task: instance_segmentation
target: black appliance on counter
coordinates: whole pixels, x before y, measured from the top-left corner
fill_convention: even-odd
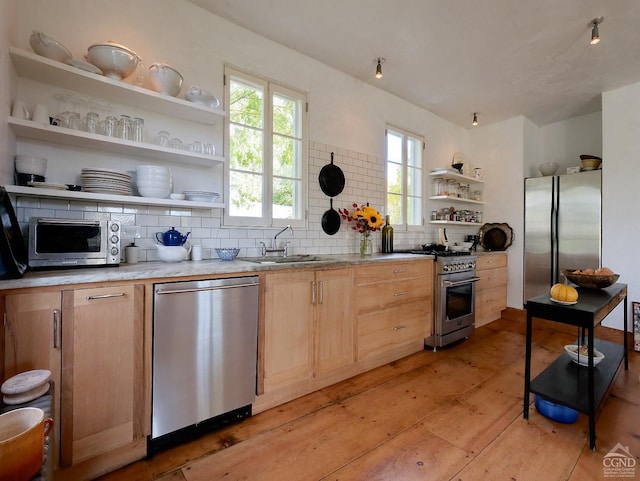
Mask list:
[[[21,278],[28,269],[29,266],[27,249],[9,196],[4,187],[0,187],[0,279],[10,279]]]

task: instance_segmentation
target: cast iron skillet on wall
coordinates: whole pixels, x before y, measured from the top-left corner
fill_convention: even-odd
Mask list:
[[[343,191],[345,184],[345,178],[341,169],[334,164],[334,153],[331,151],[331,162],[323,167],[320,172],[318,178],[321,189],[327,196],[331,197],[330,202],[330,209],[323,214],[321,223],[323,231],[329,235],[334,235],[340,230],[341,219],[339,214],[333,207],[333,197],[337,196]]]
[[[320,172],[318,178],[321,189],[328,197],[334,197],[338,195],[343,191],[345,184],[345,178],[343,172],[338,166],[334,165],[334,153],[331,151],[331,162],[323,167]]]

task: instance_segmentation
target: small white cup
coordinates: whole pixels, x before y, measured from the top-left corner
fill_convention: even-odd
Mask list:
[[[138,262],[139,258],[139,254],[140,248],[137,246],[126,246],[125,249],[125,259],[126,263],[131,264],[139,263]]]
[[[50,122],[48,110],[46,106],[42,104],[37,104],[34,110],[32,120],[38,123],[46,125],[50,125]]]
[[[191,251],[191,260],[194,261],[199,261],[203,260],[203,252],[202,245],[193,245]]]
[[[26,106],[25,102],[20,100],[16,100],[13,105],[12,112],[13,117],[26,120],[30,120],[30,114]]]

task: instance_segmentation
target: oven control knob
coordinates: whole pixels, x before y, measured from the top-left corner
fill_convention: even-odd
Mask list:
[[[116,244],[119,240],[118,236],[116,235],[112,235],[110,239],[112,244]]]
[[[112,231],[113,232],[117,232],[119,230],[119,226],[116,222],[112,223],[110,227]]]
[[[117,247],[112,247],[110,251],[112,256],[115,256],[119,254],[119,251]]]
[[[442,266],[444,272],[448,272],[449,270],[449,265],[446,265],[446,264]]]

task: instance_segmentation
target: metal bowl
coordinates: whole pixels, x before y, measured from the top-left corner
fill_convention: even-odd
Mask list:
[[[578,286],[586,288],[599,289],[608,287],[614,284],[621,277],[617,274],[609,275],[598,275],[576,274],[572,273],[577,269],[566,269],[561,272],[567,279]]]

